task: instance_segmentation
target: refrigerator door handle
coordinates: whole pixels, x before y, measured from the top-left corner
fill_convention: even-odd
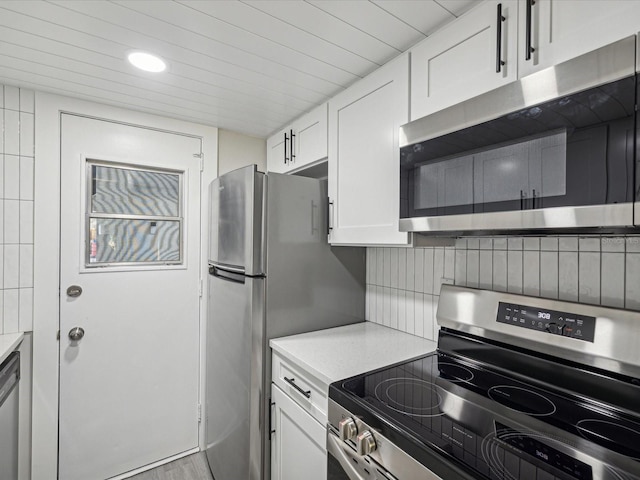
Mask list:
[[[245,284],[245,276],[241,274],[229,271],[226,271],[215,266],[209,266],[209,274],[222,280],[238,283]]]

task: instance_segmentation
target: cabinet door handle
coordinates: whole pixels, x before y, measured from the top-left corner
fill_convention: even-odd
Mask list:
[[[307,390],[307,391],[304,390],[295,383],[295,379],[294,378],[290,378],[284,377],[284,380],[300,393],[307,398],[310,398],[311,394],[311,390]]]
[[[531,54],[536,51],[532,46],[532,6],[535,5],[535,0],[526,0],[526,28],[525,37],[526,35],[525,44],[526,42],[525,60],[531,60]]]
[[[327,235],[329,235],[333,229],[333,210],[334,202],[332,202],[328,197],[327,199]]]
[[[502,59],[502,24],[506,19],[502,14],[502,3],[497,4],[497,20],[496,29],[497,33],[496,48],[496,73],[500,73],[505,63]]]
[[[294,163],[295,163],[295,156],[296,158],[294,147],[294,141],[295,135],[292,129],[290,131],[290,152],[291,162]]]
[[[285,166],[288,162],[287,151],[287,144],[289,139],[286,132],[284,134],[284,160]]]

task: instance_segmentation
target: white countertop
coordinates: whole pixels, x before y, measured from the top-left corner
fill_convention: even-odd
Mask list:
[[[0,363],[2,363],[20,344],[24,337],[24,333],[14,333],[12,334],[0,334]]]
[[[435,350],[437,346],[435,342],[370,322],[364,322],[356,324],[274,339],[270,341],[271,348],[287,359],[327,384],[362,373],[429,353]]]

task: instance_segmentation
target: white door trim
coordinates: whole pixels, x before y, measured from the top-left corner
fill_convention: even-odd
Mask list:
[[[217,154],[218,130],[214,127],[191,123],[45,93],[35,92],[35,162],[34,269],[33,370],[32,440],[32,480],[53,480],[57,478],[58,458],[59,343],[56,338],[59,326],[60,299],[59,295],[60,217],[60,116],[63,112],[202,138],[204,158],[201,182],[202,200],[200,213],[202,226],[208,226],[208,207],[207,186],[217,175],[218,168]],[[208,228],[202,228],[200,258],[201,278],[206,278],[208,234]],[[201,365],[204,365],[204,352],[206,295],[202,295],[200,305]],[[200,403],[204,404],[203,391],[204,372],[201,367],[200,378]],[[204,430],[201,422],[199,434],[200,447],[204,446]]]

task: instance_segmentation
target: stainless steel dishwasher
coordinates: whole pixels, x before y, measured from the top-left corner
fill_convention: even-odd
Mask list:
[[[19,352],[13,352],[0,366],[0,479],[18,479],[18,429],[19,407],[19,392],[18,385],[20,378],[20,359]]]

